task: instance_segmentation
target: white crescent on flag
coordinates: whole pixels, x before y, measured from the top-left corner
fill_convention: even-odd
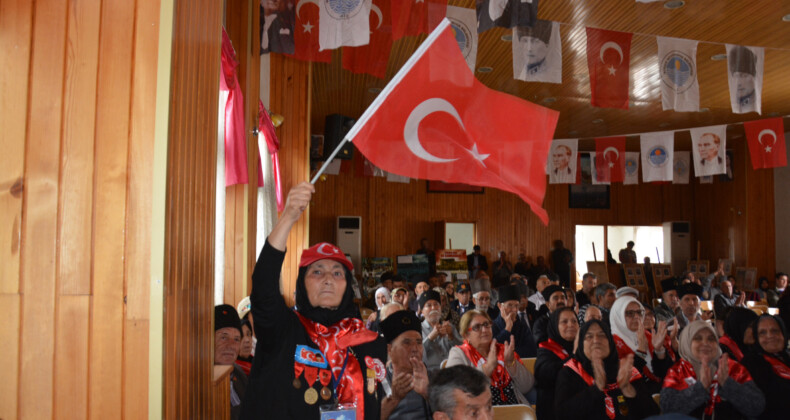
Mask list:
[[[619,150],[618,152],[617,148],[613,147],[610,146],[605,149],[603,153],[604,157],[604,159],[608,162],[612,163],[611,162],[619,160],[620,155],[619,154]],[[606,159],[609,151],[613,151],[615,153],[616,157],[613,161],[608,161],[610,160]]]
[[[600,50],[600,61],[604,64],[604,54],[607,49],[614,49],[619,55],[619,60],[618,67],[622,62],[624,57],[623,52],[619,44],[614,42],[610,41],[603,44]]]
[[[299,0],[296,7],[296,17],[300,18],[299,14],[301,7],[305,4],[310,3],[315,4],[318,8],[319,6],[317,0]]]
[[[383,20],[383,15],[379,7],[374,4],[371,4],[371,11],[377,15],[378,19],[378,24],[376,28],[374,29],[378,29],[381,27]]]
[[[777,139],[776,134],[773,130],[768,129],[764,129],[759,133],[758,138],[758,142],[762,145],[764,145],[762,141],[763,136],[767,134],[768,135],[769,135],[773,138],[773,142],[772,145],[775,144]]]
[[[453,116],[462,128],[464,127],[463,123],[456,109],[447,100],[439,98],[430,98],[419,104],[410,114],[404,126],[404,140],[407,146],[412,153],[419,158],[427,161],[440,163],[445,162],[451,162],[458,159],[448,159],[435,156],[426,151],[420,142],[418,135],[418,131],[419,125],[424,118],[435,112],[445,112]]]

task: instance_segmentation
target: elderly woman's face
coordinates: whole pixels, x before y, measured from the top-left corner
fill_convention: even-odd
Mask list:
[[[493,336],[490,320],[482,316],[475,316],[470,322],[465,334],[464,338],[469,341],[470,345],[476,348],[487,348],[490,346]]]
[[[764,318],[759,321],[757,335],[760,346],[767,352],[772,353],[778,353],[783,350],[785,344],[781,329],[778,323],[774,319]]]
[[[630,331],[636,332],[643,321],[644,311],[639,304],[635,302],[631,302],[626,306],[624,314],[625,319],[627,326]]]
[[[577,333],[578,333],[579,327],[578,321],[574,312],[565,310],[561,313],[559,318],[558,325],[560,336],[564,339],[568,341],[573,342]]]
[[[691,354],[698,360],[706,362],[711,360],[717,355],[718,341],[714,333],[709,328],[703,328],[692,337],[691,346]]]
[[[305,285],[309,301],[313,307],[334,308],[339,306],[345,293],[346,285],[345,271],[343,265],[335,260],[323,259],[315,262],[309,265],[305,277]]]
[[[606,334],[598,324],[593,324],[586,332],[583,338],[583,350],[586,357],[591,360],[598,359],[604,359],[609,356],[610,352],[609,343]]]

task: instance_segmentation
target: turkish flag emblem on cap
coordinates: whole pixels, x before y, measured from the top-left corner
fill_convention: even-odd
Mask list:
[[[315,245],[308,249],[303,251],[300,261],[299,266],[304,267],[309,265],[318,260],[327,259],[333,260],[339,262],[350,270],[353,270],[353,265],[351,262],[339,248],[334,245],[327,242],[323,242]]]

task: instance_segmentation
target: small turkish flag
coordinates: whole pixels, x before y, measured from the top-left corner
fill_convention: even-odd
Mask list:
[[[363,115],[347,136],[370,161],[385,171],[408,177],[492,187],[515,193],[525,201],[544,223],[548,223],[548,214],[541,207],[546,187],[545,165],[559,114],[554,111],[488,88],[475,79],[453,35],[449,20],[445,19],[423,43]]]
[[[409,36],[418,35],[431,32],[442,20],[446,16],[447,0],[396,0],[391,2],[392,30],[392,39],[397,40],[405,36]]]
[[[752,163],[754,169],[782,167],[787,166],[786,145],[784,135],[783,120],[782,117],[755,121],[743,122]]]
[[[628,33],[598,29],[587,27],[586,31],[587,35],[587,58],[591,88],[591,104],[596,107],[628,109],[629,95],[629,82],[630,50],[632,34]]]
[[[305,61],[318,62],[331,62],[332,54],[331,50],[320,51],[319,34],[319,18],[320,12],[318,3],[314,1],[298,1],[295,9],[296,15],[294,33],[294,37],[295,49],[294,58]]]
[[[625,149],[626,137],[596,138],[596,149],[594,166],[596,171],[598,181],[603,183],[610,182],[623,182],[625,171]]]
[[[386,78],[386,72],[392,45],[392,28],[390,14],[390,0],[373,0],[371,8],[370,21],[370,41],[368,45],[353,47],[344,47],[342,53],[342,65],[344,69],[357,73],[366,73],[382,79]]]

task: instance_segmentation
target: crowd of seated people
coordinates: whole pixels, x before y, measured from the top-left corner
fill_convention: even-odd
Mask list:
[[[440,419],[493,418],[499,405],[516,405],[535,412],[537,419],[640,419],[663,414],[675,418],[722,419],[782,419],[790,417],[790,357],[785,320],[790,302],[784,273],[777,274],[774,289],[761,284],[766,301],[772,293],[781,312],[775,316],[745,307],[743,295],[726,277],[696,278],[691,273],[661,281],[662,300],[654,307],[639,290],[600,283],[594,274],[585,274],[578,292],[561,287],[559,278],[522,254],[513,270],[501,252],[494,290],[478,256],[475,286],[433,274],[425,281],[415,281],[387,272],[371,294],[369,316],[363,319],[350,285],[352,264],[333,244],[320,243],[302,252],[296,287],[296,307],[288,308],[279,292],[279,268],[285,256],[284,238],[309,202],[312,186],[301,184],[289,196],[284,215],[268,239],[254,272],[252,293],[237,308],[222,304],[215,308],[215,365],[231,365],[231,419],[272,418]],[[537,267],[539,272],[532,287],[526,275]],[[703,311],[701,301],[712,296],[711,311]]]

